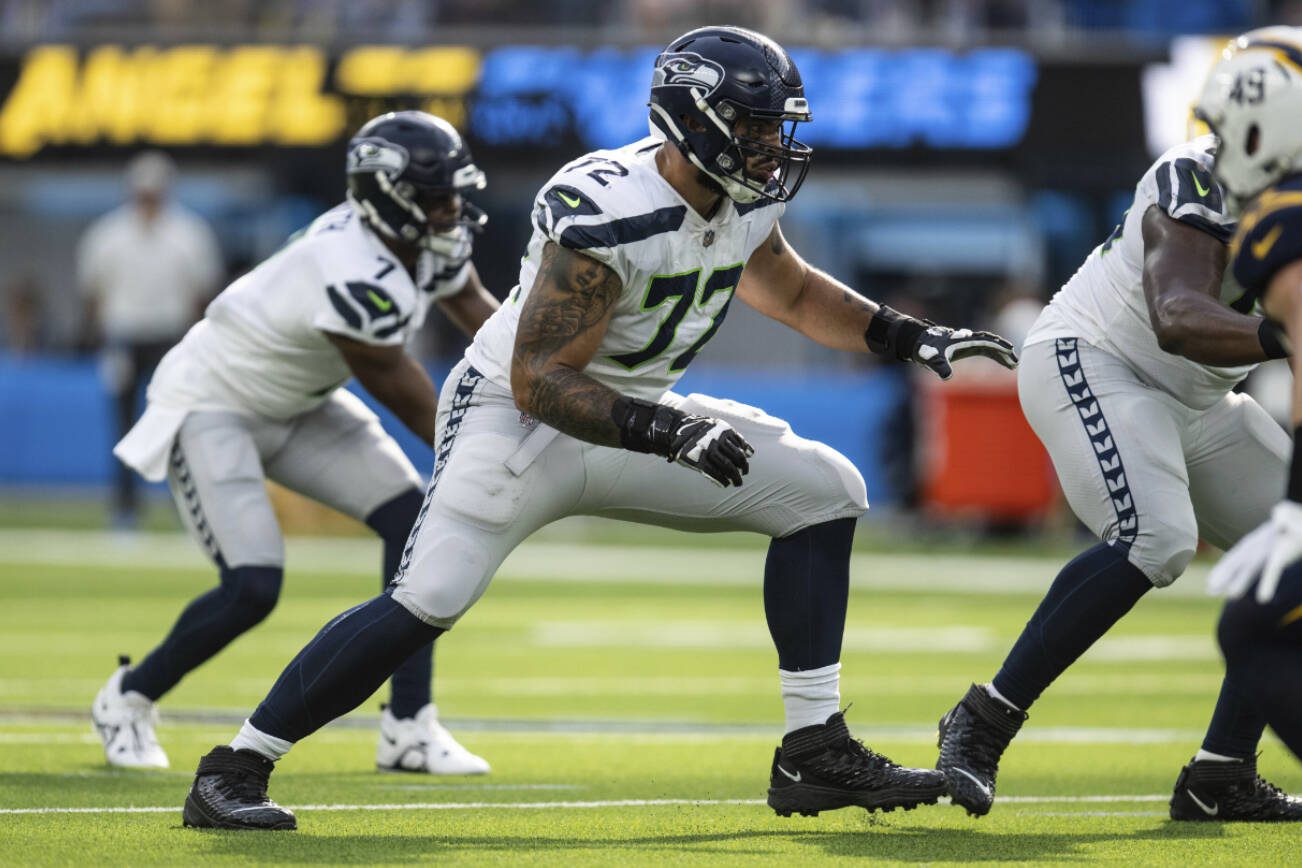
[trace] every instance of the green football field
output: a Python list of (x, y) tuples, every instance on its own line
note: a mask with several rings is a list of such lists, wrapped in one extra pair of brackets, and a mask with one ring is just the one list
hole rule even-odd
[[(491, 776), (459, 779), (377, 773), (372, 769), (378, 696), (297, 747), (272, 779), (272, 796), (300, 814), (297, 833), (213, 833), (182, 829), (179, 810), (199, 755), (230, 738), (285, 663), (326, 619), (377, 590), (378, 544), (366, 539), (291, 540), (286, 589), (277, 612), (163, 700), (160, 734), (174, 768), (155, 773), (108, 770), (87, 716), (90, 701), (123, 652), (141, 656), (162, 636), (183, 603), (212, 583), (215, 577), (186, 538), (162, 533), (129, 540), (80, 531), (0, 530), (0, 864), (191, 864), (197, 861), (301, 863), (718, 864), (770, 862), (1129, 862), (1139, 864), (1296, 864), (1301, 830), (1282, 826), (1171, 823), (1165, 806), (1178, 769), (1196, 749), (1218, 688), (1220, 665), (1212, 630), (1219, 603), (1201, 595), (1206, 564), (1197, 564), (1175, 589), (1152, 595), (1048, 692), (1004, 760), (996, 808), (979, 821), (948, 804), (870, 816), (857, 808), (783, 820), (764, 806), (768, 767), (782, 726), (774, 657), (764, 625), (759, 586), (764, 547), (741, 536), (709, 538), (583, 525), (549, 532), (513, 555), (482, 601), (440, 645), (436, 692), (443, 718), (466, 745), (493, 762)], [(913, 546), (857, 551), (841, 687), (851, 729), (871, 746), (906, 764), (934, 764), (936, 720), (974, 680), (988, 680), (1065, 554), (927, 552)], [(1262, 772), (1286, 789), (1302, 791), (1302, 767), (1269, 735), (1260, 760)]]

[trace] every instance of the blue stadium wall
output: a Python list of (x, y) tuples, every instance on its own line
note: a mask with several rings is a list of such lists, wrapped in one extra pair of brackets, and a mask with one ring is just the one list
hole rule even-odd
[[(86, 488), (108, 485), (115, 459), (111, 456), (111, 407), (93, 360), (0, 357), (0, 485), (30, 489)], [(880, 369), (862, 373), (808, 370), (797, 373), (749, 372), (702, 365), (685, 376), (676, 391), (684, 393), (695, 391), (752, 404), (788, 421), (800, 435), (832, 445), (852, 460), (866, 478), (871, 502), (882, 504), (892, 502), (896, 496), (881, 468), (887, 426), (900, 417), (897, 411), (908, 387), (899, 370)], [(432, 464), (432, 452), (364, 391), (357, 390), (421, 471), (427, 475)], [(431, 374), (439, 384), (450, 365), (432, 365)]]

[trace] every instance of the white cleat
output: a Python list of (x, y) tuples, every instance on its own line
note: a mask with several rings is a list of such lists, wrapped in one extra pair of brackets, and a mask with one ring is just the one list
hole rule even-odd
[(442, 775), (472, 775), (485, 774), (490, 771), (490, 763), (461, 746), (448, 730), (438, 722), (436, 705), (430, 704), (423, 707), (414, 718), (397, 719), (386, 705), (382, 712), (376, 760), (377, 765), (381, 770), (404, 771)]
[(168, 757), (159, 744), (155, 734), (157, 715), (154, 703), (139, 692), (131, 691), (124, 694), (121, 690), (121, 682), (129, 667), (129, 658), (120, 657), (120, 665), (97, 695), (91, 710), (94, 727), (103, 741), (106, 759), (110, 765), (125, 768), (169, 768)]

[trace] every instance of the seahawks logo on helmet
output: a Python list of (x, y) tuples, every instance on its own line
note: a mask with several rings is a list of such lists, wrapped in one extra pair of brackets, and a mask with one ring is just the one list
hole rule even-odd
[(719, 64), (705, 59), (694, 53), (683, 52), (662, 55), (662, 62), (655, 70), (653, 87), (668, 86), (702, 87), (708, 95), (716, 89), (724, 78), (724, 71)]
[(348, 173), (363, 172), (374, 172), (384, 170), (396, 175), (401, 173), (408, 165), (409, 157), (407, 150), (400, 145), (379, 139), (365, 139), (356, 143), (347, 155), (347, 169)]

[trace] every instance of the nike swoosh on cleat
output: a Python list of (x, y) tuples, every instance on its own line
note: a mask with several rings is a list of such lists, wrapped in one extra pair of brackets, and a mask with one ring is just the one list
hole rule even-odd
[(269, 810), (264, 806), (254, 806), (252, 807), (248, 807), (236, 809), (229, 811), (230, 814), (237, 814), (261, 810)]
[(954, 767), (952, 770), (957, 773), (963, 775), (972, 781), (975, 786), (983, 793), (986, 798), (993, 798), (993, 791), (988, 785), (984, 784), (970, 772), (962, 768)]
[(1188, 790), (1188, 794), (1191, 800), (1208, 816), (1217, 816), (1219, 812), (1219, 804), (1214, 801), (1210, 807), (1200, 799), (1192, 790)]
[(794, 782), (801, 782), (802, 778), (802, 772), (797, 771), (794, 775), (779, 764), (776, 767), (780, 772)]

